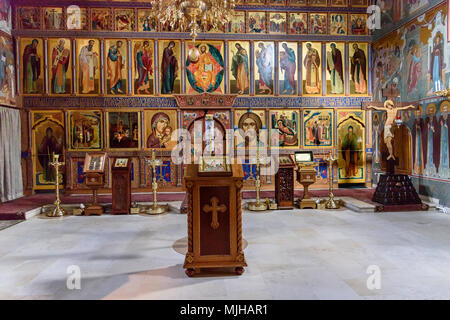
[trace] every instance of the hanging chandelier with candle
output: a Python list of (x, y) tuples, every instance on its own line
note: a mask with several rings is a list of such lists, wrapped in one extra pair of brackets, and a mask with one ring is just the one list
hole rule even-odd
[(163, 24), (168, 23), (172, 29), (176, 29), (178, 25), (181, 31), (189, 31), (192, 38), (195, 40), (201, 30), (207, 30), (208, 26), (216, 28), (220, 25), (229, 24), (234, 13), (235, 0), (151, 0), (152, 7), (156, 10), (155, 14), (158, 20)]

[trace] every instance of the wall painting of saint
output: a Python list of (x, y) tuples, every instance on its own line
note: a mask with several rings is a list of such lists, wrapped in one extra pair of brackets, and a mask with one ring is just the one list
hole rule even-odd
[(159, 56), (160, 78), (160, 90), (161, 94), (165, 95), (170, 94), (177, 94), (181, 93), (181, 42), (178, 40), (160, 40), (158, 44), (159, 44)]
[[(300, 118), (298, 109), (275, 109), (270, 111), (270, 123), (271, 129), (270, 134), (271, 144), (272, 148), (278, 147), (283, 148), (299, 148), (299, 124)], [(278, 139), (278, 143), (276, 143), (276, 136)]]
[(66, 27), (64, 25), (63, 10), (62, 8), (54, 7), (45, 7), (43, 9), (44, 25), (44, 29), (47, 30), (62, 30)]
[(302, 64), (303, 70), (302, 74), (303, 78), (303, 93), (307, 95), (320, 95), (321, 93), (322, 70), (321, 65), (321, 57), (322, 47), (320, 42), (303, 42), (303, 66)]
[(0, 35), (0, 52), (2, 56), (0, 63), (0, 103), (6, 105), (16, 105), (16, 85), (15, 62), (13, 45), (13, 41), (12, 37), (5, 35)]
[(230, 80), (230, 93), (234, 94), (247, 95), (249, 94), (250, 80), (250, 59), (249, 55), (250, 45), (249, 41), (229, 41), (229, 52)]
[(21, 63), (21, 82), (22, 94), (26, 95), (43, 94), (44, 90), (44, 73), (43, 66), (44, 62), (43, 49), (43, 40), (40, 38), (20, 38), (20, 50), (22, 55), (20, 63)]
[[(56, 180), (55, 170), (50, 164), (53, 160), (53, 154), (60, 154), (59, 161), (64, 161), (63, 157), (65, 144), (64, 143), (65, 132), (64, 121), (64, 115), (62, 111), (32, 111), (31, 116), (33, 173), (33, 187), (35, 190), (50, 189), (54, 189)], [(64, 169), (59, 174), (60, 187), (64, 186)]]
[(329, 148), (333, 147), (333, 113), (334, 113), (333, 109), (303, 109), (303, 147), (306, 148), (318, 149), (325, 148)]
[[(235, 122), (234, 126), (235, 130), (240, 129), (243, 131), (235, 135), (235, 144), (236, 148), (242, 148), (257, 147), (261, 148), (266, 146), (267, 136), (267, 132), (264, 136), (261, 132), (261, 130), (267, 130), (266, 123), (266, 111), (263, 109), (238, 109), (234, 111), (234, 120)], [(243, 133), (244, 135), (240, 134)]]
[(2, 31), (10, 35), (11, 35), (12, 27), (12, 12), (11, 1), (9, 0), (0, 0), (0, 31)]
[(98, 39), (76, 39), (78, 74), (78, 94), (100, 94), (100, 45)]
[(138, 150), (141, 146), (141, 139), (140, 112), (138, 111), (122, 109), (120, 112), (111, 109), (106, 112), (107, 143), (108, 143), (107, 147), (111, 150)]
[(345, 50), (345, 43), (341, 42), (332, 42), (326, 44), (326, 86), (327, 94), (332, 95), (344, 95), (345, 91), (345, 76), (344, 72), (345, 66), (344, 62)]
[(365, 111), (348, 109), (341, 109), (337, 111), (337, 129), (338, 163), (338, 183), (364, 183), (366, 174), (365, 159)]
[(308, 30), (308, 23), (307, 18), (308, 20), (308, 14), (306, 13), (289, 13), (289, 22), (288, 33), (291, 34), (307, 34)]
[(69, 110), (68, 113), (69, 137), (68, 147), (69, 151), (81, 151), (100, 150), (103, 146), (103, 137), (102, 130), (103, 126), (102, 117), (102, 112), (99, 110)]
[(106, 95), (125, 95), (127, 92), (128, 79), (127, 64), (127, 39), (106, 39), (105, 42), (106, 80)]
[(153, 95), (155, 90), (154, 89), (154, 43), (152, 40), (132, 40), (133, 60), (133, 93), (136, 95)]
[(178, 141), (172, 141), (172, 134), (178, 129), (177, 122), (177, 110), (173, 109), (161, 109), (157, 110), (144, 110), (144, 133), (145, 149), (153, 149), (172, 150), (176, 145)]
[(187, 92), (188, 94), (195, 93), (211, 92), (224, 93), (224, 83), (225, 65), (223, 57), (224, 51), (224, 44), (220, 41), (214, 41), (206, 42), (198, 41), (194, 43), (192, 42), (186, 42), (186, 74)]
[(254, 57), (255, 63), (254, 67), (255, 77), (255, 95), (273, 95), (274, 86), (275, 60), (275, 47), (273, 42), (254, 42)]
[(297, 79), (298, 81), (297, 72), (298, 52), (297, 42), (280, 42), (279, 45), (279, 95), (297, 95)]
[(17, 16), (19, 24), (19, 28), (21, 29), (28, 30), (39, 30), (41, 27), (41, 8), (39, 7), (19, 7), (17, 10)]
[(49, 66), (50, 88), (50, 95), (67, 95), (71, 94), (72, 90), (72, 44), (70, 39), (66, 38), (49, 38), (48, 43), (48, 56)]
[(350, 79), (350, 95), (368, 95), (368, 59), (367, 61), (368, 43), (349, 43), (349, 51)]

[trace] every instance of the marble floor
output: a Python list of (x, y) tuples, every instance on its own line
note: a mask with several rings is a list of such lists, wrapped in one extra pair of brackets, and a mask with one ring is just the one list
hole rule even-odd
[[(398, 213), (358, 213), (345, 209), (336, 211), (309, 210), (277, 211), (266, 213), (243, 212), (244, 229), (243, 234), (248, 244), (245, 250), (248, 267), (241, 277), (224, 274), (187, 278), (182, 267), (184, 257), (179, 252), (186, 234), (186, 215), (171, 213), (161, 216), (73, 216), (52, 220), (38, 216), (0, 231), (0, 299), (7, 299), (397, 299), (450, 299), (450, 216), (437, 211)], [(367, 284), (371, 268), (379, 269), (379, 287), (369, 289)], [(80, 290), (72, 287), (74, 270), (81, 272)]]

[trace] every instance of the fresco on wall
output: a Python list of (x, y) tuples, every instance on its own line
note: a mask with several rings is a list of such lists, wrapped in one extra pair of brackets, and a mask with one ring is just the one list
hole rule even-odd
[(176, 146), (177, 142), (175, 141), (171, 141), (172, 133), (178, 129), (177, 124), (177, 110), (172, 110), (167, 109), (163, 110), (144, 110), (144, 130), (145, 148), (150, 149), (157, 149), (172, 150)]
[(99, 150), (103, 147), (102, 123), (102, 112), (99, 110), (68, 110), (69, 149), (70, 151), (91, 150)]
[(255, 73), (255, 95), (269, 95), (273, 94), (274, 85), (275, 61), (275, 51), (273, 42), (254, 42), (254, 57), (255, 63), (254, 67)]
[(153, 95), (155, 90), (154, 89), (154, 42), (151, 40), (132, 40), (133, 60), (133, 91), (135, 95)]
[(449, 87), (450, 57), (447, 53), (450, 47), (447, 42), (446, 9), (443, 5), (428, 12), (420, 18), (414, 20), (373, 45), (374, 51), (373, 63), (374, 69), (374, 99), (383, 102), (382, 89), (394, 84), (400, 91), (402, 101), (413, 101), (434, 96), (436, 91)]
[[(64, 118), (63, 112), (59, 111), (31, 111), (31, 118), (32, 142), (33, 170), (33, 186), (35, 190), (42, 189), (54, 189), (56, 178), (54, 169), (50, 164), (55, 153), (60, 155), (59, 161), (64, 161), (62, 157), (64, 150), (64, 139), (65, 135)], [(61, 170), (58, 177), (62, 188), (64, 177), (64, 171)]]
[(280, 95), (297, 95), (297, 69), (298, 49), (297, 42), (280, 42), (279, 45), (279, 91)]
[(59, 95), (69, 95), (72, 91), (72, 53), (71, 55), (72, 49), (71, 40), (66, 38), (50, 38), (48, 41), (48, 59), (50, 67), (49, 66), (50, 88), (50, 94)]
[(126, 39), (111, 39), (105, 40), (106, 80), (106, 87), (108, 95), (125, 95), (127, 92), (128, 77), (127, 66), (127, 43)]
[(250, 80), (250, 62), (249, 58), (250, 42), (248, 41), (229, 41), (228, 47), (230, 52), (229, 52), (228, 56), (230, 60), (229, 62), (230, 68), (230, 78), (229, 76), (230, 84), (230, 93), (235, 94), (249, 94)]
[(166, 94), (181, 93), (181, 70), (180, 66), (181, 58), (181, 42), (178, 40), (166, 40), (162, 41), (159, 41), (159, 50), (160, 72), (160, 88), (161, 94)]
[(365, 112), (360, 110), (353, 110), (351, 109), (345, 110), (340, 109), (337, 113), (337, 129), (338, 163), (338, 183), (364, 183), (365, 181), (366, 170), (365, 153)]
[(76, 39), (77, 48), (78, 75), (78, 92), (81, 94), (100, 94), (100, 47), (99, 40), (95, 39)]
[(16, 86), (15, 81), (16, 77), (15, 72), (15, 64), (13, 44), (12, 37), (0, 35), (0, 104), (9, 105), (15, 105), (16, 101)]
[(198, 93), (209, 92), (224, 93), (224, 83), (225, 65), (223, 57), (224, 46), (222, 41), (198, 42), (186, 42), (186, 65), (187, 93), (190, 94), (195, 92)]
[(12, 22), (11, 5), (10, 0), (0, 0), (0, 31), (2, 31), (8, 34), (11, 34), (12, 26)]

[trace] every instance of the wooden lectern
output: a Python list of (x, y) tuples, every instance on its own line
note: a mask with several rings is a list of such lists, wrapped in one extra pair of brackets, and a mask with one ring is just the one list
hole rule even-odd
[(92, 189), (93, 195), (93, 199), (92, 203), (87, 205), (84, 213), (86, 216), (93, 215), (101, 215), (104, 211), (103, 207), (98, 203), (98, 191), (104, 184), (104, 171), (106, 160), (106, 153), (95, 152), (97, 153), (87, 153), (85, 157), (84, 174), (85, 172), (85, 182), (86, 186)]
[(242, 230), (241, 191), (244, 175), (241, 165), (230, 165), (231, 176), (218, 173), (214, 175), (211, 171), (206, 175), (202, 175), (200, 165), (196, 164), (188, 164), (186, 170), (185, 181), (188, 206), (188, 251), (185, 258), (184, 266), (187, 275), (191, 277), (202, 268), (228, 267), (235, 268), (235, 273), (241, 275), (244, 271), (243, 267), (247, 266), (242, 246)]
[(131, 160), (128, 158), (115, 158), (115, 159), (112, 165), (112, 214), (130, 214), (131, 204)]
[(278, 171), (275, 176), (275, 200), (277, 203), (277, 208), (281, 210), (290, 209), (294, 209), (294, 170), (296, 166), (292, 159), (289, 155), (279, 156), (279, 167)]

